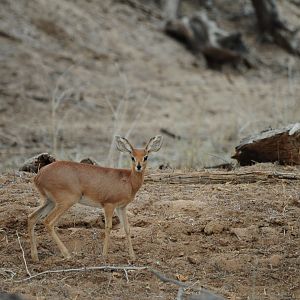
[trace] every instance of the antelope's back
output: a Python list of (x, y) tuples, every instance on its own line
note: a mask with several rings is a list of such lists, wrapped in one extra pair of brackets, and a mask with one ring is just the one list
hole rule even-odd
[(106, 168), (87, 164), (65, 161), (57, 161), (42, 168), (34, 179), (34, 183), (42, 194), (48, 194), (67, 193), (75, 195), (79, 197), (84, 196), (98, 202), (113, 202), (120, 201), (120, 198), (129, 199), (132, 194), (132, 187), (130, 183), (130, 171), (125, 169), (120, 169)]

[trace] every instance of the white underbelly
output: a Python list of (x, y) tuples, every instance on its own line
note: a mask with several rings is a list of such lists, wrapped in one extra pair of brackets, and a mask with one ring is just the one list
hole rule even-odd
[(93, 207), (102, 208), (102, 205), (98, 202), (96, 202), (91, 199), (87, 197), (82, 196), (79, 202), (79, 203), (83, 205)]

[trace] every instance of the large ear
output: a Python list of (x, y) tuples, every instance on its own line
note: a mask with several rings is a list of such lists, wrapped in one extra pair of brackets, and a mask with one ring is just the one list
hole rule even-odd
[(115, 136), (117, 149), (122, 152), (126, 152), (131, 153), (133, 149), (132, 145), (129, 142), (126, 138), (119, 136)]
[(152, 137), (149, 141), (145, 149), (146, 151), (151, 152), (155, 152), (159, 151), (162, 145), (163, 139), (163, 137), (159, 135), (158, 136)]

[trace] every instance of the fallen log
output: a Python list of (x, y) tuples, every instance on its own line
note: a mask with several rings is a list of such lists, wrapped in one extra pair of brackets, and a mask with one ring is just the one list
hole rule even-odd
[(279, 164), (288, 165), (300, 165), (300, 123), (295, 123), (279, 129), (273, 129), (265, 130), (259, 133), (244, 139), (241, 142), (236, 148), (236, 153), (231, 157), (237, 160), (242, 166), (249, 165), (259, 162), (279, 162)]
[(265, 171), (256, 171), (222, 172), (217, 172), (199, 171), (197, 172), (192, 172), (186, 173), (180, 172), (149, 174), (145, 176), (145, 182), (149, 183), (153, 183), (180, 184), (223, 184), (227, 183), (232, 184), (245, 184), (259, 182), (271, 183), (275, 183), (281, 180), (292, 181), (300, 181), (300, 172), (292, 173), (279, 172)]

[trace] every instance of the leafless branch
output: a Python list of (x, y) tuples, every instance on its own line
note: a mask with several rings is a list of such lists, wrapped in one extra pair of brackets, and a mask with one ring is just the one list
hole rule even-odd
[(124, 271), (127, 283), (129, 282), (128, 273), (126, 269), (124, 269)]
[(19, 245), (21, 249), (24, 263), (25, 265), (26, 271), (29, 276), (32, 276), (28, 268), (25, 256), (25, 253), (21, 243), (21, 241), (17, 230), (16, 233), (18, 239)]
[(16, 281), (17, 282), (21, 282), (28, 281), (46, 274), (60, 273), (77, 272), (83, 272), (97, 270), (123, 270), (124, 272), (128, 270), (143, 270), (147, 269), (147, 267), (127, 266), (95, 266), (91, 267), (73, 268), (68, 269), (48, 270), (32, 275), (24, 279)]
[(48, 274), (52, 274), (72, 272), (82, 272), (98, 270), (102, 270), (106, 271), (110, 270), (119, 271), (124, 271), (127, 282), (129, 282), (128, 274), (127, 270), (146, 270), (154, 275), (163, 282), (172, 283), (180, 287), (177, 295), (177, 299), (182, 299), (184, 289), (187, 288), (192, 289), (203, 294), (208, 295), (213, 295), (219, 300), (223, 298), (206, 289), (202, 287), (196, 287), (193, 283), (191, 284), (185, 283), (178, 280), (166, 277), (166, 276), (158, 271), (147, 266), (127, 266), (129, 265), (121, 266), (115, 266), (105, 265), (103, 266), (82, 267), (80, 268), (61, 269), (55, 270), (48, 270), (32, 275), (24, 279), (15, 281), (16, 282), (21, 282), (28, 281), (41, 276)]

